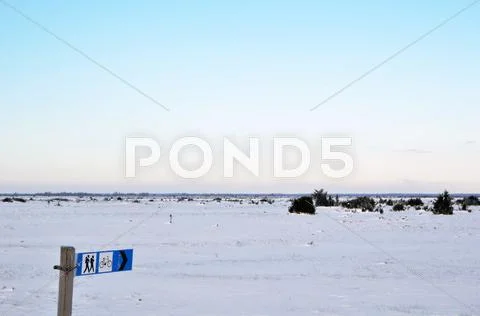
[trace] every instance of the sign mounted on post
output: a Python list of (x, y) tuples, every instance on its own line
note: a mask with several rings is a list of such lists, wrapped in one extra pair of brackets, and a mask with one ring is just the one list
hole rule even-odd
[(127, 271), (132, 270), (133, 258), (133, 249), (126, 249), (122, 250), (115, 250), (79, 253), (77, 255), (76, 276), (80, 276)]
[(79, 276), (100, 274), (107, 273), (126, 271), (132, 270), (133, 260), (133, 249), (102, 251), (75, 254), (75, 248), (70, 246), (61, 246), (60, 265), (55, 265), (53, 268), (60, 271), (59, 284), (58, 309), (57, 316), (72, 316), (72, 310), (74, 276)]

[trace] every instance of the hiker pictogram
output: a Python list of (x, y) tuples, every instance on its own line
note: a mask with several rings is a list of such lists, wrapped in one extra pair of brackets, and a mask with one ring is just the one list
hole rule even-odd
[(96, 254), (94, 253), (92, 254), (83, 254), (82, 261), (83, 265), (83, 269), (81, 274), (92, 274), (96, 272), (96, 264), (95, 266)]

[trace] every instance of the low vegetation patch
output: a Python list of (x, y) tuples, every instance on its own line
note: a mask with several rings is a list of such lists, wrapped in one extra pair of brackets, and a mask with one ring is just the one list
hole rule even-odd
[(363, 196), (365, 197), (359, 197), (352, 200), (346, 201), (341, 203), (341, 207), (342, 206), (348, 209), (360, 209), (363, 211), (374, 211), (376, 203), (374, 199), (369, 197)]
[(460, 200), (459, 202), (462, 206), (462, 209), (466, 209), (465, 210), (469, 207), (467, 206), (480, 206), (480, 201), (478, 197), (476, 196), (468, 196), (470, 197), (466, 197)]
[(2, 202), (9, 203), (18, 202), (22, 203), (26, 203), (27, 201), (27, 200), (23, 198), (16, 197), (10, 198), (12, 197), (7, 197), (3, 199), (2, 198)]
[(261, 199), (260, 202), (263, 203), (273, 204), (275, 202), (273, 201), (275, 200), (271, 199), (265, 197)]
[(388, 206), (393, 206), (394, 204), (393, 200), (391, 199), (386, 199), (380, 198), (379, 202), (380, 204), (384, 204)]

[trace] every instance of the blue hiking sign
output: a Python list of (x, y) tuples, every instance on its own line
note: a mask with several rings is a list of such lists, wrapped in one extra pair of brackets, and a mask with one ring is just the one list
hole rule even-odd
[(77, 253), (76, 270), (75, 276), (80, 276), (127, 271), (132, 270), (133, 262), (133, 249), (126, 249), (122, 250), (114, 250), (91, 252), (81, 253)]

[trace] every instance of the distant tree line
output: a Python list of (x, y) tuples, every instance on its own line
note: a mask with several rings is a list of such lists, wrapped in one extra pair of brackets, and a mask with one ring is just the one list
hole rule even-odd
[[(434, 214), (453, 215), (454, 205), (453, 200), (450, 194), (446, 190), (437, 196), (432, 207), (425, 205), (422, 199), (418, 197), (411, 198), (406, 200), (402, 199), (395, 201), (391, 199), (380, 198), (377, 204), (374, 198), (366, 196), (362, 196), (344, 201), (340, 201), (337, 194), (335, 198), (323, 189), (316, 190), (309, 196), (304, 196), (291, 200), (291, 204), (289, 208), (289, 213), (298, 213), (315, 214), (317, 207), (326, 207), (339, 206), (348, 209), (358, 209), (364, 212), (379, 212), (383, 214), (383, 205), (391, 206), (393, 211), (403, 211), (410, 207), (420, 211), (422, 208), (426, 211), (430, 211)], [(467, 210), (469, 206), (476, 206), (480, 205), (480, 201), (478, 197), (474, 196), (467, 196), (454, 202), (462, 206), (462, 210)]]

